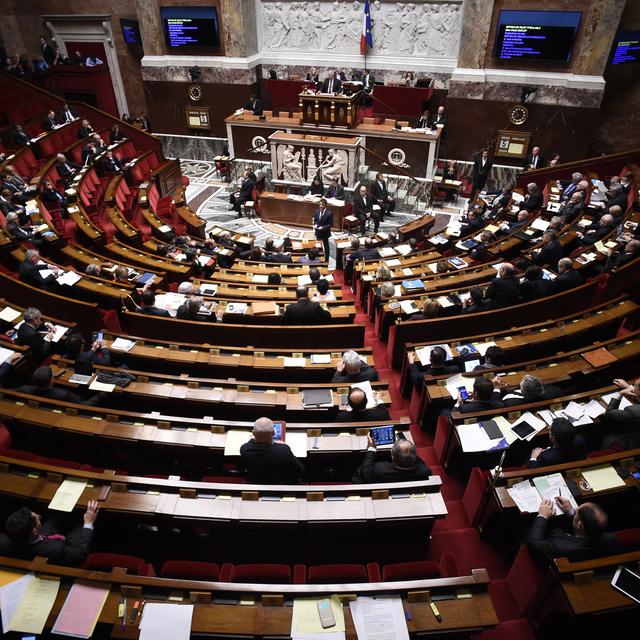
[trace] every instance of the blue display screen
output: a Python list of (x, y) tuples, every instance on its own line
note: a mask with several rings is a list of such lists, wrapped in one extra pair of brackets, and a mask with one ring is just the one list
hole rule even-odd
[(499, 18), (494, 48), (494, 58), (506, 60), (532, 60), (565, 62), (570, 60), (574, 41), (580, 22), (582, 13), (569, 11), (531, 11), (501, 10)]
[(636, 63), (640, 62), (640, 30), (633, 32), (624, 32), (618, 34), (615, 40), (611, 58), (611, 65), (617, 65), (631, 63)]
[(220, 47), (218, 15), (215, 7), (161, 7), (160, 9), (164, 32), (167, 46), (173, 49), (216, 48)]
[(388, 426), (384, 426), (376, 427), (371, 428), (370, 432), (372, 440), (378, 445), (393, 444), (395, 441), (395, 430), (393, 424)]

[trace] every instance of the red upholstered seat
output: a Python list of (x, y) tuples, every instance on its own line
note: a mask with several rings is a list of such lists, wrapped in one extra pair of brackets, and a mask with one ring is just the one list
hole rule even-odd
[[(281, 564), (258, 563), (254, 564), (250, 564), (234, 565), (233, 568), (230, 581), (236, 583), (248, 583), (287, 584), (291, 583), (291, 568), (287, 565)], [(223, 566), (223, 573), (225, 573)]]
[(340, 583), (353, 583), (368, 582), (369, 580), (366, 568), (363, 564), (330, 564), (326, 565), (320, 565), (309, 567), (307, 571), (307, 583), (311, 584)]
[(494, 629), (487, 629), (481, 633), (472, 637), (476, 640), (535, 640), (536, 637), (527, 620), (523, 619), (519, 619), (500, 623)]
[(241, 476), (202, 476), (202, 482), (217, 483), (240, 484), (245, 484), (246, 482), (245, 478)]
[(485, 487), (485, 482), (483, 472), (475, 466), (471, 471), (464, 494), (462, 498), (462, 502), (470, 522), (473, 525), (476, 518), (482, 505), (482, 500)]
[(145, 562), (143, 558), (121, 554), (107, 553), (101, 553), (100, 552), (90, 554), (84, 563), (83, 568), (88, 570), (111, 571), (114, 567), (125, 568), (128, 573), (136, 574)]
[(448, 416), (439, 416), (437, 420), (435, 436), (433, 446), (434, 451), (438, 464), (442, 464), (444, 461), (444, 455), (447, 442), (452, 428), (452, 424)]
[(425, 560), (410, 562), (395, 563), (384, 566), (382, 572), (382, 580), (386, 582), (391, 581), (416, 580), (444, 577), (451, 577), (461, 575), (454, 556), (450, 554), (444, 554), (441, 558), (439, 563), (433, 560)]
[(9, 431), (4, 423), (0, 422), (0, 450), (8, 448), (11, 446), (11, 436)]
[(160, 576), (166, 578), (200, 580), (218, 581), (220, 570), (219, 565), (214, 563), (195, 561), (169, 560), (162, 565)]
[(614, 532), (615, 536), (622, 548), (624, 552), (637, 550), (640, 549), (640, 528), (630, 528)]

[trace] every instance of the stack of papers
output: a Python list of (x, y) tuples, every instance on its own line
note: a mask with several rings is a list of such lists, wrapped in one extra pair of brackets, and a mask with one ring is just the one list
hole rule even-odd
[(22, 312), (7, 306), (0, 312), (0, 320), (10, 323), (14, 322), (20, 316)]
[(248, 303), (241, 303), (238, 302), (234, 303), (228, 303), (225, 312), (232, 314), (245, 314), (248, 307)]
[(284, 367), (306, 367), (306, 359), (303, 357), (284, 357)]
[(56, 278), (57, 282), (62, 285), (72, 286), (80, 280), (82, 279), (82, 275), (77, 273), (73, 271), (67, 271), (69, 272), (64, 272)]
[(53, 337), (49, 340), (45, 335), (45, 341), (49, 341), (55, 343), (57, 343), (67, 332), (69, 328), (59, 325), (54, 325), (55, 331)]
[(589, 484), (594, 492), (608, 490), (620, 487), (624, 487), (626, 483), (622, 479), (611, 465), (607, 464), (581, 471), (582, 475)]
[(112, 342), (111, 347), (114, 350), (124, 351), (127, 352), (131, 350), (135, 345), (135, 341), (125, 339), (119, 337)]
[(554, 505), (554, 516), (563, 514), (555, 500), (556, 497), (561, 496), (567, 498), (570, 502), (573, 508), (577, 510), (577, 505), (561, 473), (559, 473), (537, 477), (533, 479), (533, 487), (530, 481), (526, 480), (515, 484), (507, 490), (521, 512), (532, 513), (536, 513), (543, 499), (549, 499), (553, 501)]
[(37, 578), (33, 574), (29, 574), (3, 587), (1, 595), (2, 609), (3, 630), (39, 635), (43, 632), (49, 614), (54, 604), (60, 585), (59, 580), (54, 580)]
[(405, 314), (409, 315), (420, 311), (420, 309), (413, 300), (402, 300), (400, 304), (401, 311)]
[(109, 588), (97, 583), (78, 581), (71, 588), (52, 630), (53, 634), (67, 635), (82, 638), (90, 638), (94, 630), (109, 593)]
[(546, 425), (545, 421), (541, 419), (529, 412), (524, 412), (511, 426), (512, 433), (520, 439), (529, 441), (533, 439), (537, 433), (543, 429)]
[(144, 608), (139, 627), (140, 631), (140, 640), (189, 640), (191, 632), (191, 626), (194, 608), (193, 604), (146, 603)]
[(246, 431), (234, 430), (228, 430), (226, 433), (224, 453), (225, 456), (236, 456), (240, 455), (240, 447), (247, 442), (249, 442), (253, 437), (251, 431), (245, 430)]
[(409, 637), (402, 600), (400, 596), (380, 596), (376, 597), (358, 597), (349, 604), (358, 640), (409, 640)]
[(311, 364), (331, 364), (331, 354), (311, 354), (310, 358)]
[(508, 447), (507, 439), (502, 436), (492, 439), (489, 436), (481, 423), (476, 423), (472, 424), (465, 424), (455, 425), (460, 439), (462, 449), (464, 453), (478, 452), (502, 449)]
[(48, 509), (69, 512), (73, 511), (79, 499), (87, 485), (88, 481), (80, 479), (68, 478), (61, 483), (49, 505)]
[(338, 597), (334, 595), (330, 599), (332, 610), (336, 624), (330, 628), (324, 629), (321, 624), (317, 604), (323, 598), (298, 598), (294, 600), (290, 635), (293, 640), (345, 640), (345, 624), (343, 607)]
[(0, 364), (2, 364), (15, 354), (17, 352), (15, 352), (9, 349), (7, 349), (0, 347)]

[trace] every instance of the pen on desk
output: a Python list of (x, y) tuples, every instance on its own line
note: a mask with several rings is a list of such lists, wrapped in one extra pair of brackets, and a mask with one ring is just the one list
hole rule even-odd
[(405, 609), (405, 616), (407, 621), (411, 621), (412, 619), (411, 611), (409, 609)]
[(430, 606), (435, 617), (438, 622), (442, 622), (442, 618), (440, 613), (438, 609), (433, 601), (429, 601)]
[(122, 597), (122, 602), (120, 606), (122, 615), (121, 626), (122, 629), (124, 629), (126, 624), (126, 597)]
[(129, 621), (130, 623), (134, 623), (138, 614), (140, 605), (140, 603), (137, 599), (134, 603), (134, 604), (130, 613)]

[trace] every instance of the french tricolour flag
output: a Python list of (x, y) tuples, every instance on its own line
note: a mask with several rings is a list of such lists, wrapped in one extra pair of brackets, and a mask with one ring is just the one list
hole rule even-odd
[(367, 48), (371, 49), (373, 45), (371, 27), (370, 5), (369, 0), (365, 0), (363, 22), (363, 28), (361, 36), (360, 49), (362, 55), (366, 55)]

